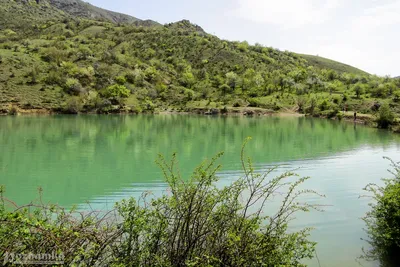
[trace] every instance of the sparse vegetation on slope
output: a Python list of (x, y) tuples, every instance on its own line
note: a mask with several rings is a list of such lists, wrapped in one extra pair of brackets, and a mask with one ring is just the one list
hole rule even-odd
[(302, 54), (298, 54), (307, 60), (309, 64), (321, 69), (330, 69), (334, 70), (339, 73), (351, 73), (351, 74), (364, 76), (365, 75), (369, 75), (368, 73), (364, 71), (349, 65), (329, 59), (323, 57), (310, 55)]

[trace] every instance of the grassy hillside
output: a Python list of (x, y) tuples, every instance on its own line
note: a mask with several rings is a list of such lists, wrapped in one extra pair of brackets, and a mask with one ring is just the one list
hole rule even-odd
[(48, 21), (59, 21), (67, 17), (63, 11), (56, 8), (44, 2), (40, 4), (37, 4), (36, 1), (10, 0), (0, 0), (0, 29), (11, 29), (18, 30), (22, 32), (32, 31), (41, 24)]
[(346, 73), (344, 72), (351, 73), (357, 75), (368, 75), (368, 73), (364, 71), (349, 65), (329, 59), (323, 57), (310, 55), (302, 54), (298, 54), (307, 60), (309, 64), (310, 64), (321, 69), (332, 69), (340, 73)]
[(169, 110), (179, 111), (246, 112), (294, 111), (319, 116), (334, 117), (340, 115), (339, 111), (345, 110), (375, 115), (383, 104), (389, 104), (393, 113), (400, 113), (400, 80), (374, 76), (339, 63), (319, 58), (313, 60), (309, 57), (258, 45), (252, 46), (245, 42), (230, 42), (208, 34), (199, 26), (183, 21), (162, 26), (149, 27), (83, 19), (66, 13), (44, 2), (40, 4), (7, 1), (0, 8), (0, 15), (8, 16), (9, 20), (1, 19), (0, 44), (0, 109), (4, 113), (10, 113), (39, 110), (74, 113), (81, 112), (153, 112)]

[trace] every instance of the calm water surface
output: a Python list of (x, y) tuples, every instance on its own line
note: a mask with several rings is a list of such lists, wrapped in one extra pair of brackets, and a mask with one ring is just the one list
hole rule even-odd
[[(346, 123), (304, 118), (288, 118), (266, 117), (261, 118), (180, 116), (170, 115), (144, 116), (76, 116), (32, 117), (0, 117), (0, 183), (6, 186), (6, 196), (20, 204), (26, 204), (38, 197), (37, 188), (42, 187), (44, 191), (43, 200), (67, 207), (77, 205), (82, 209), (87, 209), (89, 204), (93, 209), (111, 209), (116, 201), (129, 196), (138, 196), (145, 191), (159, 193), (166, 189), (160, 171), (154, 161), (159, 153), (167, 156), (177, 151), (183, 175), (188, 175), (197, 164), (221, 151), (226, 151), (221, 161), (224, 170), (220, 173), (221, 184), (228, 183), (240, 175), (239, 153), (244, 139), (249, 136), (254, 137), (246, 149), (259, 169), (280, 165), (279, 172), (297, 168), (300, 175), (313, 177), (305, 186), (326, 195), (325, 199), (308, 199), (311, 203), (327, 205), (324, 213), (315, 212), (298, 216), (292, 227), (314, 226), (312, 239), (318, 242), (317, 252), (322, 266), (360, 266), (356, 261), (365, 243), (360, 239), (364, 237), (362, 217), (368, 209), (368, 199), (359, 198), (365, 185), (371, 182), (379, 183), (380, 178), (388, 176), (389, 162), (382, 157), (387, 156), (400, 161), (400, 137), (386, 132)], [(320, 266), (314, 259), (308, 266)], [(373, 266), (377, 264), (362, 262), (363, 266)]]

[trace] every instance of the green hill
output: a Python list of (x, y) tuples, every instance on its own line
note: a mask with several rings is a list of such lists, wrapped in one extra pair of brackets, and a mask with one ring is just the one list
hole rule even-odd
[(318, 56), (309, 55), (303, 54), (298, 54), (307, 60), (309, 64), (310, 64), (321, 69), (332, 69), (340, 73), (344, 73), (345, 72), (354, 74), (359, 75), (368, 75), (368, 73), (364, 71), (349, 65), (342, 63), (329, 59)]
[(111, 19), (94, 20), (75, 12), (67, 12), (46, 1), (12, 1), (0, 0), (0, 83), (0, 112), (6, 113), (25, 112), (98, 112), (102, 113), (119, 112), (153, 112), (169, 110), (199, 112), (251, 112), (294, 111), (321, 116), (335, 117), (341, 109), (354, 110), (368, 114), (375, 113), (381, 104), (388, 103), (394, 112), (399, 113), (400, 93), (399, 80), (373, 76), (344, 64), (320, 58), (306, 56), (259, 45), (253, 46), (245, 42), (227, 41), (206, 33), (201, 27), (186, 20), (161, 26), (150, 22), (116, 23)]

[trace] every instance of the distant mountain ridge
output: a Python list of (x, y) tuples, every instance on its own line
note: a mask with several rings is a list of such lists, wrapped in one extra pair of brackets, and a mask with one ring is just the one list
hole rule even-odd
[[(100, 8), (83, 1), (79, 0), (48, 0), (51, 5), (71, 15), (79, 17), (84, 18), (99, 20), (107, 20), (116, 23), (133, 23), (140, 24), (142, 20), (132, 16)], [(159, 24), (153, 21), (147, 20), (146, 23)]]
[[(89, 3), (79, 0), (0, 0), (0, 4), (5, 8), (9, 6), (14, 9), (17, 4), (26, 17), (36, 12), (36, 16), (40, 16), (44, 20), (49, 20), (53, 15), (55, 20), (64, 14), (68, 16), (95, 20), (108, 21), (114, 23), (129, 24), (133, 24), (137, 26), (148, 26), (161, 25), (153, 20), (144, 20), (128, 15), (112, 11), (97, 7)], [(44, 15), (43, 11), (48, 12)], [(16, 11), (15, 9), (10, 11)]]

